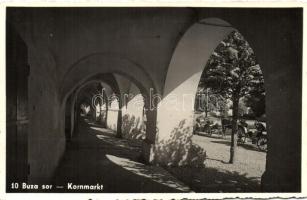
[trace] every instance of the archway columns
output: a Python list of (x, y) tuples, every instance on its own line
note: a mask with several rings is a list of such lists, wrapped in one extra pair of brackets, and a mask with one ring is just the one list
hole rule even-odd
[(122, 119), (123, 126), (122, 127), (123, 137), (128, 139), (137, 140), (141, 140), (145, 138), (146, 134), (144, 131), (144, 107), (145, 105), (143, 95), (138, 91), (136, 92), (132, 92), (128, 94), (125, 94), (123, 99), (122, 100), (124, 105), (122, 109), (123, 110)]
[[(195, 74), (181, 84), (162, 99), (158, 105), (157, 109), (150, 110), (147, 115), (148, 119), (147, 128), (147, 134), (143, 150), (148, 162), (156, 164), (168, 166), (196, 165), (203, 163), (204, 159), (204, 151), (200, 149), (196, 151), (192, 150), (193, 123), (194, 107), (196, 90), (199, 79), (201, 75), (201, 72)], [(157, 114), (156, 121), (153, 119)]]
[(120, 109), (118, 110), (117, 121), (117, 128), (116, 135), (118, 138), (122, 138), (122, 109)]
[[(253, 28), (258, 31), (255, 32), (249, 29), (244, 31), (251, 31), (248, 37), (250, 37), (251, 45), (257, 56), (260, 65), (263, 69), (266, 93), (266, 114), (268, 139), (268, 147), (266, 169), (261, 181), (263, 191), (268, 192), (299, 192), (301, 189), (301, 166), (302, 154), (301, 150), (302, 132), (301, 128), (302, 98), (301, 94), (302, 88), (301, 75), (302, 71), (302, 44), (300, 39), (302, 32), (301, 26), (299, 25), (301, 16), (294, 12), (287, 14), (288, 19), (280, 23), (280, 15), (275, 15), (274, 18), (270, 18), (270, 23), (257, 25)], [(266, 20), (267, 16), (271, 16), (271, 12), (270, 14), (261, 16)], [(264, 31), (262, 30), (270, 30), (270, 34)], [(264, 49), (263, 44), (266, 44)]]
[(76, 128), (77, 124), (78, 123), (75, 123), (77, 119), (78, 115), (78, 111), (76, 105), (76, 95), (74, 92), (72, 95), (72, 100), (71, 100), (72, 102), (70, 106), (70, 111), (71, 115), (70, 122), (71, 128), (70, 133), (70, 137), (72, 138)]
[[(285, 118), (276, 116), (293, 115), (295, 111), (293, 111), (291, 106), (283, 107), (281, 106), (287, 104), (288, 98), (281, 93), (279, 89), (275, 91), (269, 91), (267, 95), (267, 104), (269, 105), (274, 102), (280, 104), (273, 107), (267, 107), (267, 123), (269, 126), (267, 129), (269, 141), (268, 142), (268, 149), (266, 161), (266, 168), (261, 180), (262, 190), (266, 192), (295, 192), (300, 189), (301, 181), (301, 146), (299, 142), (301, 139), (301, 132), (295, 129), (300, 129), (299, 120), (292, 123)], [(297, 117), (293, 116), (293, 120)], [(280, 107), (280, 110), (275, 108)]]
[[(297, 75), (295, 75), (296, 71), (291, 70), (298, 67), (286, 61), (288, 59), (282, 60), (272, 56), (270, 59), (274, 60), (274, 62), (265, 63), (270, 70), (265, 80), (266, 87), (266, 110), (268, 141), (268, 149), (266, 161), (266, 169), (261, 181), (262, 190), (268, 192), (295, 192), (300, 190), (301, 180), (301, 129), (300, 106), (295, 106), (302, 103), (300, 93), (301, 86), (297, 85)], [(274, 48), (281, 49), (284, 44), (279, 45), (281, 46), (274, 46)], [(284, 49), (284, 53), (288, 50)]]
[(146, 113), (146, 120), (147, 118), (146, 125), (146, 137), (142, 144), (142, 159), (147, 163), (153, 163), (154, 159), (154, 151), (153, 153), (155, 143), (156, 135), (157, 109), (155, 108), (151, 108), (153, 109), (148, 109)]

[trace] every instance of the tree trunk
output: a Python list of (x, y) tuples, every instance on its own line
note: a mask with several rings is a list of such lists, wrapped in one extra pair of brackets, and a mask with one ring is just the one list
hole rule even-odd
[(231, 141), (230, 154), (230, 158), (229, 163), (234, 163), (236, 159), (237, 141), (237, 134), (238, 126), (237, 122), (238, 118), (238, 111), (239, 99), (238, 95), (234, 95), (233, 100), (233, 105), (232, 122), (232, 128)]
[(209, 91), (207, 87), (206, 92), (206, 101), (205, 114), (206, 114), (205, 117), (209, 116), (208, 115), (208, 109), (209, 111), (208, 106), (209, 101), (208, 96), (208, 91)]

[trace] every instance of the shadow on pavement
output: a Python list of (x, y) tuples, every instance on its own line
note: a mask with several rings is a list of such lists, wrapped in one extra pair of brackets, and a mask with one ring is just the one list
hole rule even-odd
[(255, 176), (255, 178), (251, 177), (247, 177), (246, 174), (240, 174), (236, 172), (223, 171), (208, 167), (200, 168), (194, 168), (196, 169), (179, 167), (177, 168), (172, 168), (168, 169), (174, 176), (185, 183), (190, 186), (193, 191), (198, 192), (210, 193), (225, 192), (235, 193), (236, 192), (261, 192), (259, 182)]
[[(54, 190), (50, 192), (101, 192), (114, 193), (119, 192), (123, 193), (156, 192), (186, 192), (190, 190), (167, 172), (157, 167), (144, 165), (140, 162), (141, 144), (123, 139), (116, 138), (116, 134), (109, 130), (97, 125), (86, 123), (82, 118), (78, 125), (78, 134), (72, 139), (71, 143), (67, 148), (65, 153), (54, 175), (53, 180)], [(99, 184), (103, 185), (103, 190), (92, 190), (86, 189), (76, 190), (68, 189), (69, 182), (75, 185), (94, 185)]]

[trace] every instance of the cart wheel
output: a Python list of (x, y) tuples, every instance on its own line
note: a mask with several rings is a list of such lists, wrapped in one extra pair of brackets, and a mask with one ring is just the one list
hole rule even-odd
[(257, 144), (258, 148), (262, 151), (266, 151), (267, 149), (267, 141), (268, 141), (267, 137), (261, 136), (260, 136), (257, 142)]

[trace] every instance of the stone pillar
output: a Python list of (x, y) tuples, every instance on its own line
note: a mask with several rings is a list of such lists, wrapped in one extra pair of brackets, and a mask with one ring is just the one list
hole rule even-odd
[[(268, 192), (297, 192), (301, 191), (301, 151), (302, 134), (301, 130), (302, 96), (302, 21), (302, 14), (294, 9), (287, 12), (287, 16), (281, 23), (280, 18), (281, 14), (277, 13), (273, 15), (270, 11), (265, 15), (252, 27), (241, 31), (244, 35), (246, 31), (247, 38), (256, 55), (264, 75), (264, 80), (266, 92), (266, 115), (268, 139), (268, 147), (266, 169), (261, 181), (263, 191)], [(262, 22), (268, 19), (268, 15), (270, 20), (266, 23)], [(247, 27), (242, 24), (242, 28)], [(278, 11), (283, 13), (286, 11)]]
[(142, 144), (142, 158), (145, 162), (146, 163), (152, 163), (154, 160), (154, 148), (156, 136), (157, 127), (156, 126), (157, 114), (157, 110), (153, 108), (154, 109), (147, 109), (146, 114), (146, 137)]
[(122, 138), (122, 110), (120, 105), (118, 112), (117, 119), (117, 128), (116, 135), (118, 138)]
[[(266, 170), (262, 177), (262, 190), (269, 192), (296, 192), (300, 191), (301, 179), (301, 114), (301, 71), (298, 57), (296, 61), (294, 59), (299, 53), (291, 50), (287, 47), (287, 43), (283, 43), (278, 46), (275, 42), (274, 47), (274, 51), (279, 50), (275, 55), (273, 55), (263, 62), (267, 72), (265, 77), (266, 93), (266, 110), (268, 141), (268, 150), (267, 155)], [(282, 56), (283, 58), (277, 56), (279, 51), (283, 52), (291, 52), (291, 56)]]
[(202, 164), (204, 160), (204, 152), (202, 151), (197, 155), (191, 155), (193, 129), (194, 107), (196, 90), (202, 71), (193, 75), (175, 88), (169, 94), (165, 96), (159, 104), (158, 109), (157, 122), (158, 132), (156, 138), (154, 152), (154, 161), (161, 165), (174, 166), (190, 165), (193, 158), (198, 164)]

